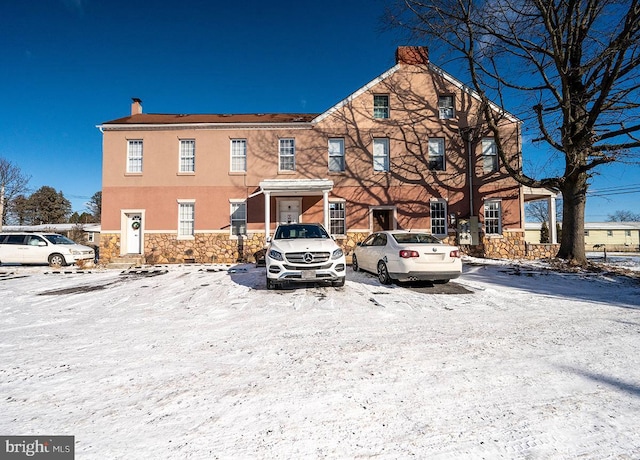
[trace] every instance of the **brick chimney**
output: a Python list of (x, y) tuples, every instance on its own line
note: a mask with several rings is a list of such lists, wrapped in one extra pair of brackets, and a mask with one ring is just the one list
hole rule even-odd
[(142, 103), (141, 99), (137, 98), (132, 98), (131, 111), (131, 115), (142, 114)]
[(428, 47), (412, 46), (399, 46), (396, 51), (396, 64), (419, 65), (425, 65), (429, 63), (428, 54)]

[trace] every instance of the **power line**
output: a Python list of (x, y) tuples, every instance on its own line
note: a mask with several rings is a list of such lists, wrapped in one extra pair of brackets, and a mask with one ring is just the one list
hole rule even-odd
[(632, 185), (603, 188), (594, 190), (587, 191), (587, 196), (592, 197), (600, 197), (618, 195), (624, 195), (631, 194), (640, 193), (640, 184), (632, 184)]

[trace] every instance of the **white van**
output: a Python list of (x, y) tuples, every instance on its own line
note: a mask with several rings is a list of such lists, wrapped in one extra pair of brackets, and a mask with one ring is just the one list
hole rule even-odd
[(95, 254), (92, 248), (78, 244), (66, 237), (55, 233), (0, 233), (0, 264), (10, 263), (25, 264), (48, 264), (54, 266), (65, 266), (74, 263), (78, 260), (94, 260)]

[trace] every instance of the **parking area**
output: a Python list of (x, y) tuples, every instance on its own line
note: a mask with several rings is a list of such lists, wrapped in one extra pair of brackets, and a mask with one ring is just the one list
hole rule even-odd
[(344, 288), (313, 286), (267, 291), (264, 267), (182, 266), (154, 267), (123, 272), (111, 270), (57, 271), (44, 267), (1, 268), (0, 282), (0, 392), (0, 431), (4, 433), (74, 435), (77, 454), (83, 458), (465, 458), (634, 458), (640, 451), (635, 422), (640, 408), (640, 356), (628, 351), (640, 348), (640, 287), (636, 281), (606, 275), (557, 273), (532, 267), (484, 263), (466, 265), (462, 278), (434, 288), (452, 289), (457, 292), (436, 291), (430, 286), (381, 285), (373, 275), (349, 272)]

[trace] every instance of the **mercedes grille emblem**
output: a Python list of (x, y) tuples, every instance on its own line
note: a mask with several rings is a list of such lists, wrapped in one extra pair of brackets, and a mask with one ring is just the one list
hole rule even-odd
[(312, 254), (308, 252), (304, 254), (304, 260), (307, 264), (312, 263), (314, 258)]

